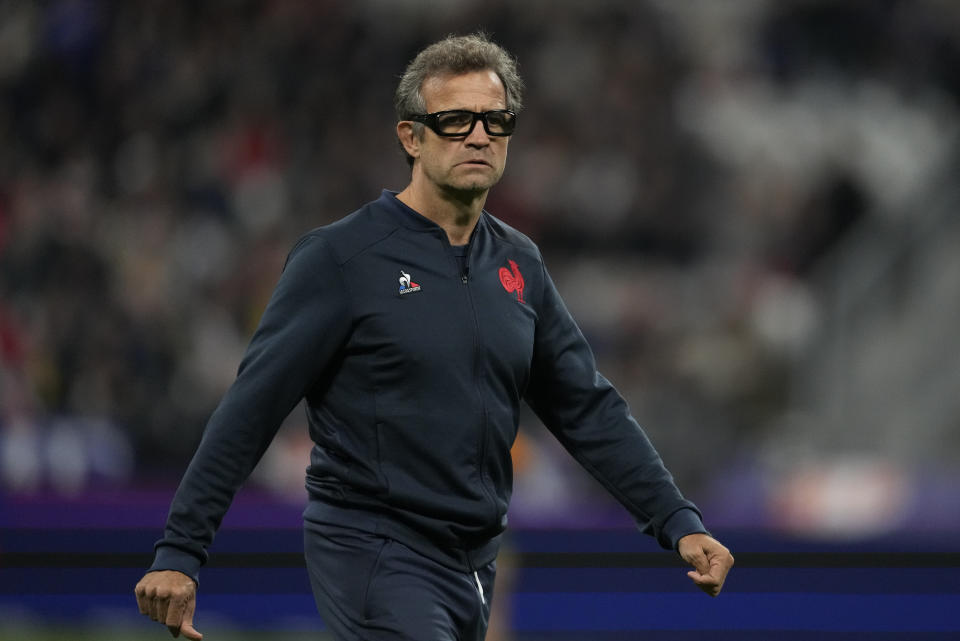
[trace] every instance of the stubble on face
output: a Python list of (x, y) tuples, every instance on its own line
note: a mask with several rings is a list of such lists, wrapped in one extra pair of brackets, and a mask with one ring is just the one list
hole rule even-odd
[[(445, 138), (425, 129), (422, 135), (421, 168), (426, 178), (439, 190), (454, 196), (469, 197), (484, 194), (498, 182), (504, 171), (509, 138), (487, 136), (481, 122), (477, 122), (473, 131), (463, 138)], [(422, 89), (429, 113), (451, 109), (463, 109), (479, 112), (505, 108), (505, 91), (499, 78), (493, 71), (478, 71), (458, 75), (427, 78)]]

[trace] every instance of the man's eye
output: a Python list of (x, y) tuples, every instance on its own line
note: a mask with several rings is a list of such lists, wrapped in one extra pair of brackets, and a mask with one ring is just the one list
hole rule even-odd
[(437, 119), (441, 127), (463, 127), (468, 125), (472, 120), (472, 114), (463, 112), (459, 113), (453, 113), (445, 114)]
[(506, 125), (508, 121), (508, 116), (504, 114), (495, 113), (488, 115), (487, 120), (490, 126), (496, 128), (503, 129)]

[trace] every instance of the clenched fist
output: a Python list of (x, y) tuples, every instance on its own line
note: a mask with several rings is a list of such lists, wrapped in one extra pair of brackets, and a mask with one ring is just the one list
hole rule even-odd
[(174, 638), (182, 635), (192, 641), (200, 641), (203, 635), (194, 628), (192, 621), (195, 609), (196, 585), (192, 579), (181, 572), (165, 570), (147, 573), (134, 588), (140, 612), (155, 621), (165, 624)]

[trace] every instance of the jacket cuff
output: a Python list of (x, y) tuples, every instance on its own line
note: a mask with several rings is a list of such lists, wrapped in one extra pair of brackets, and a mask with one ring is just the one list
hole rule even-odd
[(193, 581), (199, 585), (198, 576), (203, 562), (194, 555), (178, 548), (168, 545), (157, 545), (153, 563), (147, 571), (149, 572), (167, 570), (173, 570), (178, 571), (190, 577)]
[(683, 508), (678, 510), (667, 519), (662, 528), (660, 538), (662, 543), (668, 543), (670, 548), (676, 551), (680, 539), (687, 535), (695, 533), (700, 533), (709, 534), (703, 523), (699, 513), (695, 510), (690, 508)]

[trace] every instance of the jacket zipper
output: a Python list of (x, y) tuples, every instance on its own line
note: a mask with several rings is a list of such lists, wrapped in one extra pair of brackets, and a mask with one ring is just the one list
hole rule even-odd
[[(487, 497), (490, 508), (493, 513), (493, 521), (497, 520), (497, 511), (495, 498), (488, 487), (484, 477), (483, 466), (486, 456), (488, 434), (488, 418), (486, 404), (480, 382), (483, 370), (482, 365), (482, 347), (480, 339), (480, 328), (476, 308), (469, 285), (469, 272), (470, 258), (476, 238), (474, 238), (468, 247), (464, 262), (465, 270), (460, 272), (459, 263), (454, 255), (448, 238), (443, 234), (443, 240), (455, 268), (460, 274), (461, 283), (465, 286), (465, 293), (469, 303), (474, 323), (474, 372), (476, 388), (482, 414), (482, 421), (479, 439), (479, 457), (477, 463), (477, 473), (483, 493)], [(478, 226), (482, 223), (478, 220)]]

